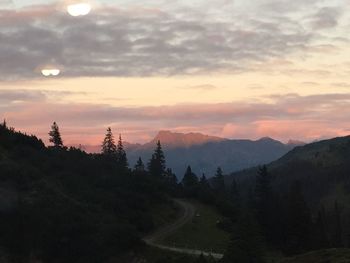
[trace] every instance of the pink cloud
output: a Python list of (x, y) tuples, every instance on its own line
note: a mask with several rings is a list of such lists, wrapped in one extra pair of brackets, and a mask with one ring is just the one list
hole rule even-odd
[[(193, 104), (153, 107), (114, 107), (106, 105), (72, 103), (68, 104), (51, 103), (40, 97), (40, 101), (36, 96), (23, 97), (19, 92), (12, 94), (2, 94), (6, 107), (0, 107), (0, 118), (6, 118), (10, 124), (20, 130), (35, 134), (47, 141), (47, 133), (53, 121), (59, 122), (64, 139), (67, 144), (99, 145), (104, 135), (106, 127), (111, 126), (116, 135), (121, 133), (126, 141), (133, 142), (147, 142), (160, 130), (172, 130), (178, 132), (199, 132), (229, 138), (242, 138), (255, 139), (267, 136), (286, 141), (294, 139), (309, 141), (327, 137), (343, 136), (349, 134), (350, 126), (347, 115), (350, 116), (349, 94), (333, 94), (306, 96), (300, 96), (296, 94), (270, 96), (274, 103), (241, 102), (214, 104)], [(20, 103), (16, 102), (16, 96), (22, 96), (21, 100), (29, 100)]]

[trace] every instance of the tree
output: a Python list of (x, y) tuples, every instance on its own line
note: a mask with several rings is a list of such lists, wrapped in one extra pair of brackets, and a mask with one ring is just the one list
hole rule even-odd
[(226, 251), (222, 260), (223, 263), (231, 263), (235, 262), (240, 263), (264, 263), (265, 261), (263, 256), (262, 241), (260, 234), (259, 227), (254, 217), (248, 209), (243, 211), (239, 219), (232, 234), (231, 240)]
[(213, 184), (214, 190), (218, 192), (219, 193), (225, 193), (225, 183), (222, 169), (220, 168), (222, 167), (218, 167), (215, 175), (213, 179)]
[(155, 176), (156, 177), (161, 178), (165, 175), (166, 163), (164, 154), (160, 141), (158, 140), (156, 148), (153, 154), (152, 155), (151, 159), (148, 164), (148, 169), (151, 175)]
[(267, 167), (264, 165), (258, 169), (256, 178), (255, 191), (255, 207), (257, 218), (262, 230), (269, 241), (271, 241), (271, 236), (274, 230), (273, 229), (273, 223), (274, 219), (273, 200), (273, 195), (271, 185), (270, 176), (268, 172)]
[(3, 128), (7, 128), (7, 124), (6, 119), (4, 119), (2, 124)]
[(199, 182), (201, 187), (204, 188), (210, 187), (209, 183), (205, 175), (206, 174), (202, 174), (202, 175)]
[(312, 248), (313, 250), (317, 250), (327, 248), (329, 247), (329, 239), (327, 235), (326, 222), (326, 213), (323, 205), (321, 207), (318, 212), (315, 224), (313, 224), (313, 230), (311, 234), (312, 238)]
[(341, 247), (343, 246), (342, 237), (342, 229), (341, 220), (341, 216), (338, 203), (337, 200), (334, 205), (334, 229), (333, 246), (336, 247)]
[(184, 176), (182, 182), (183, 187), (186, 195), (191, 196), (195, 196), (197, 193), (199, 181), (198, 182), (198, 177), (192, 171), (191, 166), (188, 166), (187, 168)]
[(52, 144), (53, 142), (54, 147), (63, 147), (63, 142), (60, 133), (59, 128), (56, 122), (54, 122), (51, 127), (51, 131), (49, 133), (50, 138), (49, 140)]
[(118, 145), (117, 146), (116, 153), (116, 157), (117, 165), (121, 172), (122, 171), (127, 171), (128, 167), (128, 163), (126, 153), (124, 149), (123, 143), (121, 135), (119, 135)]
[(168, 192), (175, 194), (178, 190), (178, 180), (175, 174), (172, 170), (171, 168), (167, 168), (164, 176), (167, 189), (168, 189)]
[(135, 170), (135, 171), (139, 172), (143, 172), (145, 171), (145, 167), (143, 162), (140, 156), (134, 168)]
[(233, 179), (229, 190), (229, 195), (231, 200), (235, 202), (237, 202), (239, 200), (240, 196), (239, 189), (238, 190), (238, 185), (235, 179)]
[(112, 156), (116, 155), (117, 149), (117, 148), (115, 144), (114, 137), (112, 131), (110, 127), (108, 127), (107, 130), (105, 137), (102, 144), (102, 148), (101, 150), (102, 154), (103, 154), (107, 156)]
[(289, 192), (287, 199), (287, 208), (286, 206), (287, 214), (286, 245), (286, 252), (290, 254), (294, 254), (301, 253), (305, 251), (310, 248), (310, 241), (311, 219), (311, 214), (309, 209), (306, 203), (303, 195), (301, 183), (297, 181), (293, 183)]

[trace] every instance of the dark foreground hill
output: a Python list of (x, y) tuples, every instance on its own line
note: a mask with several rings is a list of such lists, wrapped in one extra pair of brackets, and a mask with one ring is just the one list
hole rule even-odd
[(159, 182), (148, 176), (143, 176), (127, 171), (122, 172), (109, 160), (100, 155), (89, 155), (77, 149), (53, 148), (48, 148), (34, 136), (29, 136), (19, 133), (0, 125), (0, 259), (3, 253), (13, 262), (63, 262), (67, 263), (92, 262), (105, 262), (110, 258), (124, 252), (138, 244), (141, 236), (153, 229), (155, 221), (151, 214), (152, 210), (159, 205), (166, 207), (170, 206)]
[(171, 167), (180, 180), (184, 174), (186, 168), (189, 164), (198, 175), (205, 173), (207, 177), (212, 177), (219, 165), (225, 172), (232, 172), (255, 166), (273, 161), (279, 158), (295, 147), (296, 143), (284, 144), (270, 138), (263, 138), (257, 141), (245, 140), (232, 140), (195, 133), (184, 134), (180, 133), (175, 133), (168, 131), (161, 131), (152, 141), (143, 145), (129, 145), (127, 148), (128, 157), (131, 164), (135, 163), (140, 156), (144, 161), (150, 156), (153, 150), (155, 143), (160, 139), (166, 156), (168, 166)]
[[(326, 237), (333, 242), (334, 246), (350, 245), (350, 140), (350, 136), (313, 143), (303, 146), (297, 147), (278, 160), (267, 165), (267, 169), (270, 177), (272, 187), (282, 198), (286, 196), (293, 184), (298, 183), (302, 188), (302, 192), (315, 220), (321, 220), (325, 227)], [(228, 183), (234, 178), (244, 193), (248, 193), (254, 191), (258, 168), (251, 168), (231, 175), (226, 178)]]

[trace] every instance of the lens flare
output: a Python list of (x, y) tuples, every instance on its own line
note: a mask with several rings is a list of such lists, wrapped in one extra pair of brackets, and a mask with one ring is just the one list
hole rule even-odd
[(88, 3), (77, 3), (75, 4), (71, 4), (67, 6), (67, 11), (71, 16), (75, 17), (88, 15), (90, 12), (92, 8), (90, 4)]
[(53, 76), (51, 77), (57, 76), (59, 75), (61, 71), (58, 69), (52, 69), (46, 68), (48, 69), (42, 69), (41, 72), (43, 76), (48, 77)]

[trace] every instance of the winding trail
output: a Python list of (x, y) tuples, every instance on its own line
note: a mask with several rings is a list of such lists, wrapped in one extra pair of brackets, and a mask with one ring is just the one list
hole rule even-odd
[(214, 253), (200, 250), (189, 249), (183, 248), (160, 245), (159, 242), (171, 234), (179, 229), (194, 218), (196, 209), (192, 204), (183, 200), (178, 199), (174, 199), (174, 203), (175, 202), (182, 208), (183, 212), (181, 217), (172, 223), (168, 225), (162, 227), (150, 235), (144, 238), (143, 241), (147, 244), (154, 247), (165, 250), (186, 254), (193, 255), (199, 255), (203, 254), (205, 256), (211, 256), (217, 259), (221, 259), (223, 256), (223, 254)]

